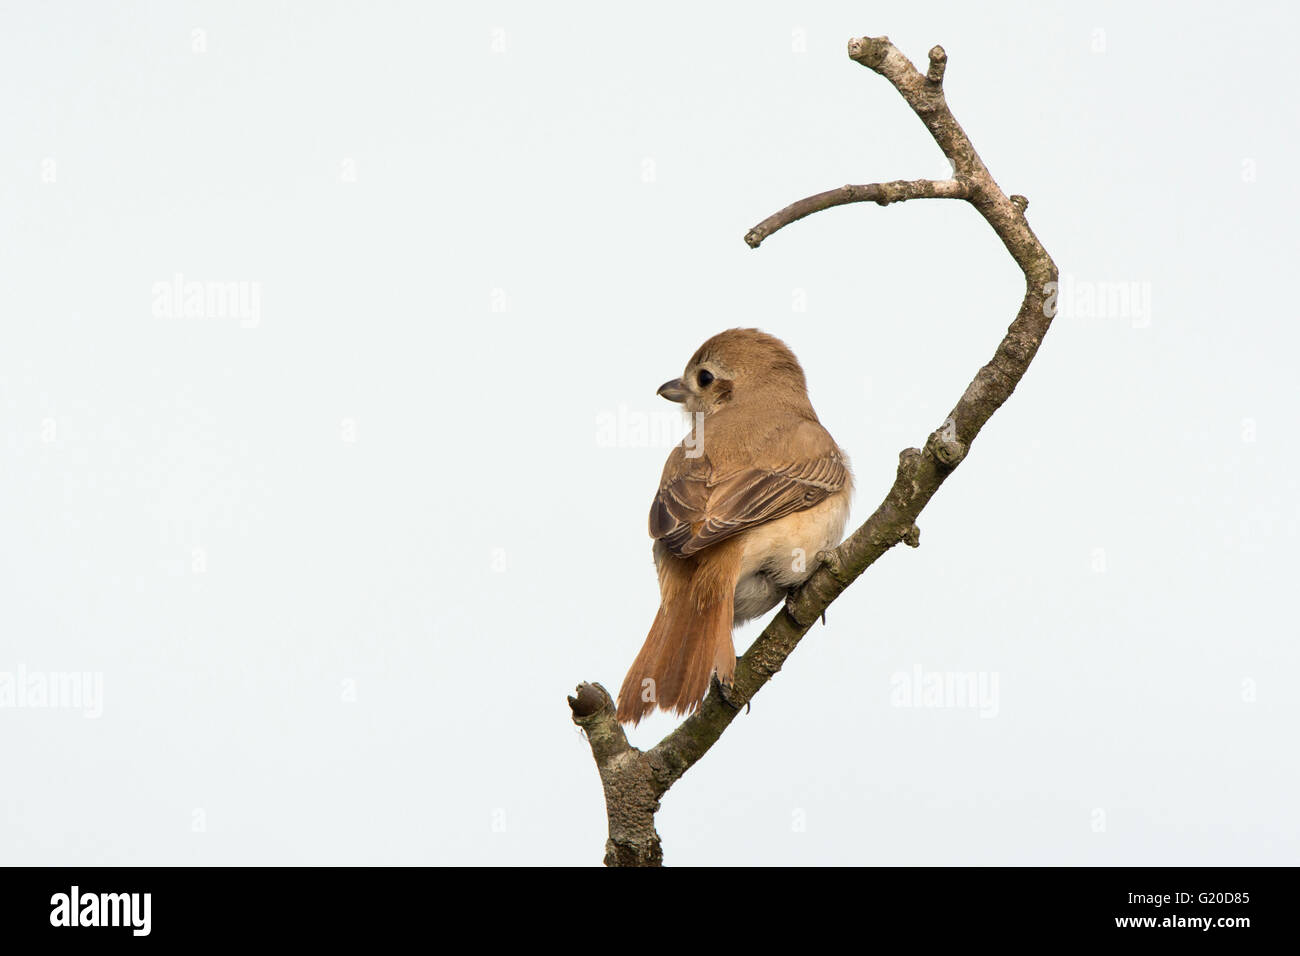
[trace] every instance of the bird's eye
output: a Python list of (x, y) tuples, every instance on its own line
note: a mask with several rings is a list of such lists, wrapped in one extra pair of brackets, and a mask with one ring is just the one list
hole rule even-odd
[(709, 370), (701, 370), (698, 374), (697, 379), (699, 386), (703, 388), (709, 386), (714, 380), (714, 376)]

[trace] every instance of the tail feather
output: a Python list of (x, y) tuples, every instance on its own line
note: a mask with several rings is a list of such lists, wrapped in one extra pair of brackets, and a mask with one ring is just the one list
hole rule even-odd
[(675, 574), (666, 575), (662, 602), (645, 642), (626, 677), (619, 694), (618, 721), (636, 724), (656, 707), (685, 715), (695, 709), (706, 695), (714, 672), (725, 685), (734, 677), (735, 655), (732, 633), (735, 588), (741, 550), (729, 542), (715, 546), (694, 559), (666, 558), (682, 564)]

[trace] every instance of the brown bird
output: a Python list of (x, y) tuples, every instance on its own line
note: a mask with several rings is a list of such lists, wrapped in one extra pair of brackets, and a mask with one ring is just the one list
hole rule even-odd
[(682, 377), (663, 384), (657, 392), (692, 413), (692, 431), (669, 455), (648, 520), (662, 601), (647, 638), (620, 690), (617, 715), (620, 722), (636, 724), (655, 708), (688, 714), (703, 700), (715, 672), (723, 686), (731, 685), (736, 661), (731, 627), (769, 611), (817, 568), (817, 553), (839, 544), (848, 515), (852, 478), (847, 458), (819, 421), (809, 401), (804, 373), (796, 357), (781, 340), (755, 329), (730, 329), (708, 339), (688, 362)]

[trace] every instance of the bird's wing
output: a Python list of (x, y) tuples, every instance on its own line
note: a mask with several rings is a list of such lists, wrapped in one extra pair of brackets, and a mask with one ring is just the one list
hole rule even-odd
[(706, 453), (695, 458), (686, 458), (681, 448), (674, 449), (650, 512), (650, 534), (663, 541), (674, 554), (684, 558), (744, 530), (811, 507), (844, 488), (850, 477), (846, 459), (821, 426), (810, 422), (793, 441), (779, 443), (787, 447), (788, 456), (779, 458), (759, 452), (751, 457), (758, 462), (775, 458), (771, 465), (758, 464), (723, 470), (713, 463)]

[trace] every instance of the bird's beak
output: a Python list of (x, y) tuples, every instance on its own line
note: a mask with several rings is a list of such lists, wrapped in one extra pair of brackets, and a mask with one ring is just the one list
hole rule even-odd
[(657, 394), (673, 402), (684, 403), (691, 393), (682, 379), (675, 379), (661, 385), (657, 390)]

